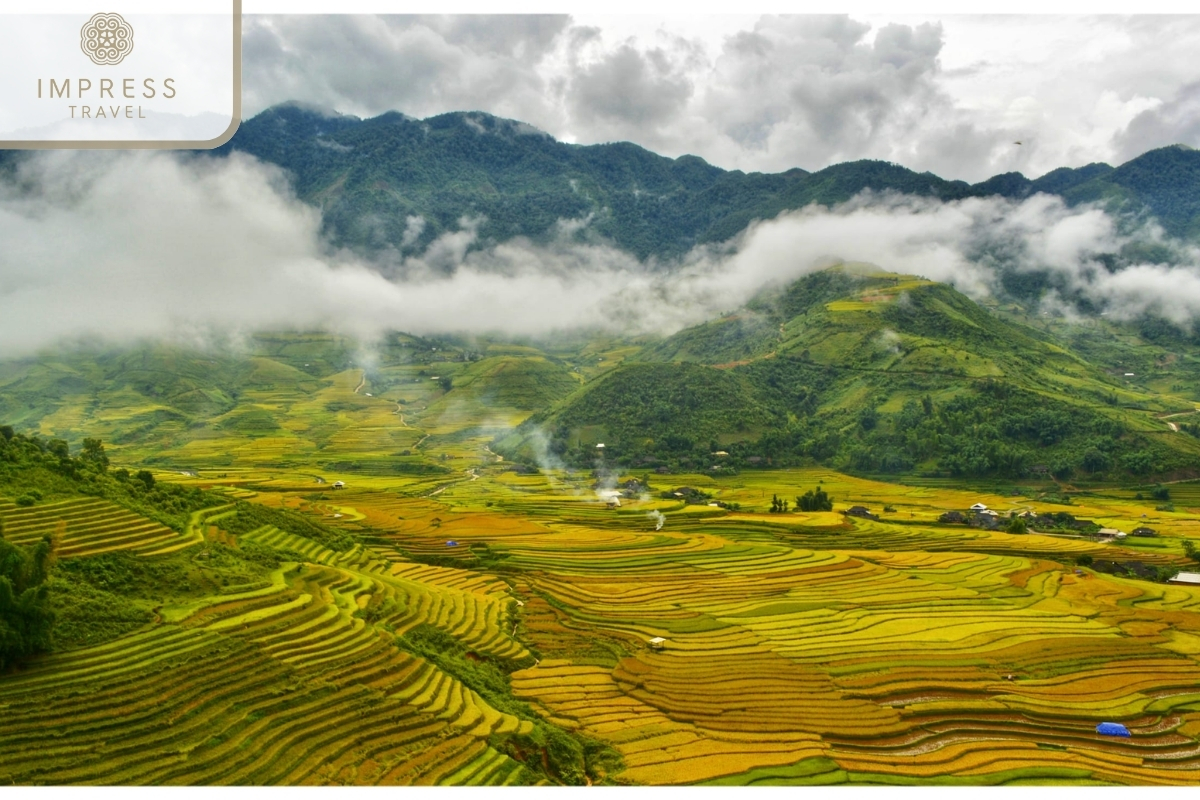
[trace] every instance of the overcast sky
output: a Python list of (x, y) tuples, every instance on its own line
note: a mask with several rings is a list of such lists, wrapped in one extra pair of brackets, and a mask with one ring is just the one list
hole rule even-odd
[(696, 154), (723, 168), (777, 172), (797, 166), (811, 170), (855, 158), (880, 158), (970, 182), (1015, 169), (1033, 178), (1054, 168), (1103, 161), (1118, 164), (1151, 148), (1178, 142), (1200, 147), (1200, 75), (1194, 65), (1200, 46), (1200, 16), (798, 16), (588, 16), (248, 16), (244, 25), (244, 106), (246, 117), (284, 100), (301, 100), (364, 117), (395, 109), (418, 118), (455, 110), (478, 110), (526, 121), (563, 140), (584, 143), (629, 140), (666, 155)]

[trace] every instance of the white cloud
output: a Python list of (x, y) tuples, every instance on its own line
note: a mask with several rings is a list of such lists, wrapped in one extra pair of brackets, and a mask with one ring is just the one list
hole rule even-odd
[(478, 110), (529, 122), (561, 139), (585, 144), (626, 138), (668, 156), (694, 153), (719, 166), (753, 171), (814, 170), (845, 159), (876, 158), (970, 182), (1017, 169), (1034, 178), (1057, 167), (1128, 159), (1148, 147), (1179, 141), (1200, 147), (1200, 112), (1195, 103), (1193, 55), (1200, 46), (1200, 17), (1008, 16), (578, 17), (509, 16), (487, 17), (248, 17), (245, 27), (245, 105), (249, 114), (286, 99), (307, 101), (366, 117), (395, 109), (419, 118), (449, 111)]
[(148, 339), (199, 341), (235, 338), (257, 330), (328, 328), (368, 339), (388, 330), (539, 335), (577, 327), (669, 332), (739, 306), (765, 286), (784, 283), (839, 260), (872, 262), (886, 269), (945, 281), (978, 298), (997, 286), (996, 253), (1013, 269), (1051, 269), (1079, 292), (1109, 305), (1121, 317), (1151, 309), (1184, 323), (1200, 312), (1200, 253), (1182, 252), (1184, 266), (1140, 265), (1114, 275), (1097, 262), (1096, 254), (1116, 250), (1130, 238), (1097, 208), (1068, 208), (1055, 198), (1039, 196), (1017, 203), (992, 198), (943, 203), (925, 198), (863, 195), (833, 210), (812, 206), (754, 224), (730, 242), (695, 249), (675, 264), (645, 263), (602, 244), (579, 244), (573, 235), (587, 220), (565, 221), (556, 240), (541, 244), (519, 238), (474, 251), (477, 221), (469, 218), (402, 263), (392, 279), (350, 254), (331, 252), (320, 239), (319, 213), (294, 199), (278, 171), (241, 155), (224, 160), (145, 153), (39, 153), (23, 163), (16, 181), (0, 185), (0, 340), (8, 357), (63, 343), (125, 344)]

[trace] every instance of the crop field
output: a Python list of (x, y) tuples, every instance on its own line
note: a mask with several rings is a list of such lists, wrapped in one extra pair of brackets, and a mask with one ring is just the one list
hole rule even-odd
[(132, 513), (114, 504), (101, 500), (75, 500), (43, 505), (33, 508), (19, 508), (13, 504), (0, 502), (0, 516), (5, 522), (5, 537), (14, 544), (29, 545), (47, 534), (58, 536), (60, 540), (58, 551), (60, 557), (84, 556), (126, 550), (142, 555), (160, 555), (175, 552), (198, 542), (200, 538), (195, 531), (179, 534), (162, 525)]
[[(432, 495), (383, 479), (311, 501), (294, 492), (262, 492), (254, 500), (303, 510), (347, 531), (371, 532), (370, 543), (340, 553), (268, 526), (237, 537), (292, 553), (298, 558), (261, 587), (161, 612), (159, 625), (99, 648), (57, 655), (5, 686), (3, 702), (15, 708), (55, 674), (90, 687), (84, 708), (29, 709), (31, 730), (5, 735), (1, 765), (18, 782), (47, 778), (103, 782), (497, 782), (530, 779), (487, 739), (530, 723), (496, 710), (454, 678), (387, 645), (385, 634), (428, 623), (448, 632), (473, 652), (517, 660), (534, 653), (537, 662), (512, 673), (512, 691), (548, 723), (608, 743), (622, 755), (626, 783), (1192, 783), (1200, 778), (1200, 590), (1107, 575), (1073, 566), (1077, 556), (1171, 563), (1177, 542), (1196, 534), (1182, 512), (1158, 512), (1153, 520), (1176, 537), (1154, 553), (1072, 536), (992, 532), (935, 524), (936, 512), (982, 499), (1001, 509), (1010, 498), (878, 483), (822, 471), (760, 473), (723, 480), (694, 476), (670, 476), (730, 501), (822, 482), (836, 497), (896, 508), (879, 521), (850, 519), (836, 511), (778, 516), (646, 498), (607, 510), (572, 476), (517, 475), (496, 462)], [(156, 646), (165, 657), (204, 668), (190, 648), (224, 647), (255, 676), (195, 699), (181, 686), (139, 725), (172, 727), (174, 718), (205, 720), (206, 740), (188, 726), (130, 760), (105, 757), (61, 773), (27, 771), (15, 755), (61, 714), (77, 721), (82, 745), (128, 685), (121, 666)], [(1139, 504), (1118, 498), (1097, 497), (1071, 510), (1109, 520), (1140, 519)], [(1095, 733), (1098, 721), (1123, 721), (1133, 738), (1116, 740)], [(390, 600), (388, 615), (363, 623), (353, 610)], [(302, 716), (321, 734), (291, 739)], [(656, 509), (667, 521), (655, 532)]]
[[(161, 423), (162, 441), (113, 445), (113, 464), (150, 465), (159, 485), (207, 490), (210, 504), (162, 523), (99, 497), (0, 498), (4, 537), (18, 546), (53, 537), (61, 571), (101, 579), (88, 602), (112, 603), (122, 575), (162, 575), (163, 597), (130, 591), (139, 614), (0, 674), (0, 784), (724, 784), (1194, 784), (1200, 781), (1200, 588), (1163, 583), (1162, 574), (1185, 569), (1200, 538), (1200, 487), (1173, 482), (1170, 505), (1143, 498), (1131, 487), (1072, 489), (1069, 502), (1045, 485), (971, 487), (947, 478), (888, 483), (817, 467), (663, 474), (648, 471), (532, 469), (515, 466), (491, 449), (495, 434), (616, 355), (599, 348), (569, 361), (513, 365), (513, 351), (496, 350), (474, 361), (296, 376), (316, 355), (299, 349), (287, 364), (258, 362), (238, 403), (187, 438)], [(1000, 513), (1062, 513), (1125, 531), (1149, 525), (1157, 536), (1111, 540), (1063, 528), (1015, 533), (938, 521), (977, 502)], [(767, 513), (773, 496), (790, 500), (819, 486), (833, 499), (833, 511)], [(533, 372), (550, 387), (535, 397), (503, 383)], [(633, 480), (641, 484), (608, 508), (599, 490)], [(87, 422), (67, 403), (44, 426)], [(1130, 738), (1097, 735), (1100, 721), (1126, 724)], [(560, 769), (553, 760), (565, 753), (586, 768)], [(839, 313), (874, 313), (875, 300)], [(848, 516), (857, 504), (877, 518)]]

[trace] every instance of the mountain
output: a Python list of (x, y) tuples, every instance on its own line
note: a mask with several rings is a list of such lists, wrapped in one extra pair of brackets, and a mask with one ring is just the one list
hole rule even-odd
[(972, 186), (885, 162), (865, 160), (839, 164), (811, 173), (798, 168), (774, 174), (722, 170), (693, 155), (667, 159), (629, 142), (583, 146), (560, 142), (527, 124), (478, 112), (456, 112), (418, 120), (393, 111), (367, 120), (291, 103), (275, 106), (244, 122), (232, 140), (215, 153), (246, 152), (290, 171), (300, 198), (321, 208), (326, 232), (336, 243), (371, 252), (416, 252), (442, 232), (459, 228), (463, 217), (485, 218), (479, 230), (482, 243), (520, 236), (543, 238), (556, 234), (559, 219), (592, 219), (583, 236), (598, 236), (642, 258), (677, 256), (697, 244), (729, 239), (752, 222), (812, 203), (835, 204), (864, 190), (893, 191), (948, 200), (977, 196), (1025, 197), (1039, 191), (1062, 196), (1069, 203), (1104, 201), (1117, 211), (1153, 214), (1171, 234), (1200, 237), (1200, 153), (1180, 145), (1152, 151), (1116, 168), (1103, 164), (1057, 169), (1033, 181), (1017, 172), (999, 175)]
[(570, 463), (590, 466), (602, 441), (605, 458), (627, 467), (721, 468), (759, 464), (824, 463), (847, 471), (1016, 477), (1043, 470), (1062, 478), (1194, 472), (1200, 442), (1153, 417), (1187, 404), (1183, 400), (1136, 389), (1123, 379), (1064, 348), (1054, 337), (985, 309), (950, 287), (914, 277), (879, 272), (863, 265), (844, 265), (807, 276), (785, 288), (764, 294), (736, 312), (685, 330), (644, 348), (635, 358), (530, 419), (496, 448), (515, 457), (536, 458), (538, 442), (548, 435), (550, 453)]

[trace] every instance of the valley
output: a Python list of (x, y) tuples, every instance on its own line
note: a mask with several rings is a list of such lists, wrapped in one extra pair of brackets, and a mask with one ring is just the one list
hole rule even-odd
[[(1194, 413), (1194, 352), (1188, 343), (1154, 344), (1127, 327), (1049, 325), (1017, 310), (985, 309), (941, 285), (846, 264), (765, 294), (746, 309), (663, 339), (590, 335), (547, 342), (395, 334), (371, 347), (329, 333), (262, 333), (240, 351), (157, 346), (102, 353), (65, 351), (0, 367), (5, 439), (0, 453), (1, 545), (17, 552), (49, 537), (56, 561), (44, 585), (55, 616), (52, 645), (0, 673), (0, 782), (23, 784), (1048, 784), (1189, 784), (1200, 780), (1200, 588), (1168, 582), (1191, 568), (1200, 531), (1199, 440), (1166, 424)], [(1138, 373), (1133, 381), (1088, 357), (1106, 336)], [(964, 462), (962, 441), (1008, 443), (1008, 461)], [(801, 512), (800, 495), (820, 487), (832, 509)], [(886, 470), (862, 453), (874, 447), (903, 455)], [(1123, 722), (1131, 738), (1100, 736), (1097, 724)]]

